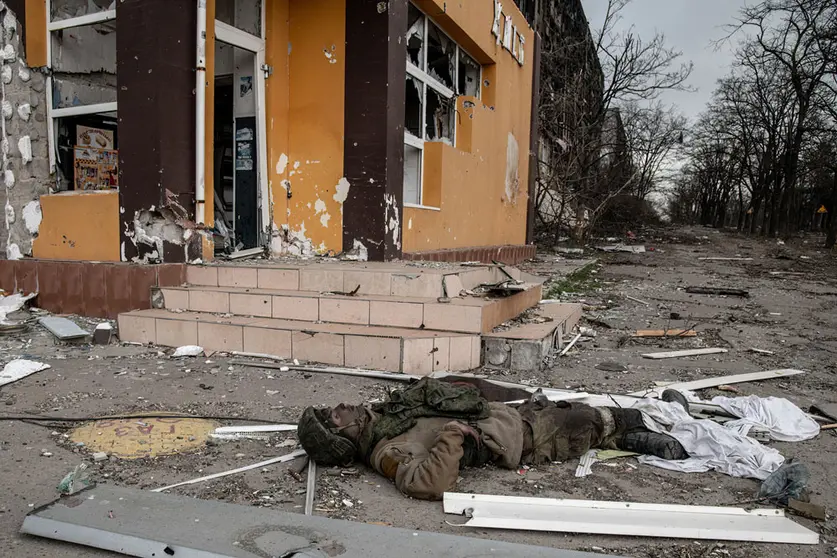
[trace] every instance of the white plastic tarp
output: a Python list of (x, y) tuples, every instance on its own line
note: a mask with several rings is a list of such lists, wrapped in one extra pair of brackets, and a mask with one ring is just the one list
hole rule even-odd
[(679, 441), (690, 456), (689, 459), (677, 461), (664, 460), (653, 456), (642, 456), (638, 458), (640, 462), (662, 468), (684, 472), (702, 472), (714, 470), (736, 477), (746, 477), (764, 480), (783, 464), (784, 458), (776, 449), (765, 446), (750, 438), (741, 434), (735, 429), (728, 428), (710, 420), (700, 420), (692, 418), (678, 403), (670, 403), (655, 399), (647, 398), (638, 401), (633, 407), (643, 412), (646, 425), (651, 430), (669, 434)]
[(0, 375), (0, 386), (2, 386), (19, 380), (34, 373), (50, 368), (48, 364), (28, 360), (19, 359), (11, 361), (5, 365)]
[(752, 395), (748, 397), (731, 398), (720, 396), (712, 399), (711, 403), (719, 406), (729, 413), (741, 418), (735, 421), (730, 421), (725, 425), (729, 428), (740, 428), (749, 432), (749, 427), (757, 427), (767, 431), (773, 440), (788, 442), (795, 442), (811, 439), (819, 435), (820, 428), (816, 421), (811, 418), (798, 407), (785, 398), (769, 397), (764, 398)]
[(35, 297), (35, 293), (27, 295), (15, 294), (4, 296), (0, 296), (0, 324), (7, 324), (12, 323), (7, 320), (7, 315), (22, 309), (27, 301)]

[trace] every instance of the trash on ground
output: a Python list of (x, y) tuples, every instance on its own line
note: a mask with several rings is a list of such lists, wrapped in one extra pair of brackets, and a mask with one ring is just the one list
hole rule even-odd
[(97, 345), (107, 345), (111, 343), (113, 335), (113, 328), (110, 323), (106, 322), (98, 324), (94, 330), (93, 337), (93, 343)]
[(201, 356), (205, 353), (203, 347), (192, 345), (178, 347), (172, 355), (173, 358), (186, 357), (194, 357)]
[(66, 475), (62, 479), (57, 487), (58, 492), (63, 495), (71, 495), (84, 489), (94, 484), (90, 477), (90, 472), (87, 463), (81, 463)]
[(670, 329), (668, 330), (637, 330), (632, 336), (641, 338), (643, 337), (654, 338), (670, 338), (693, 337), (697, 336), (697, 332), (692, 329), (685, 330), (683, 329)]
[(703, 349), (696, 349), (676, 351), (643, 354), (642, 357), (649, 359), (662, 359), (677, 358), (699, 356), (728, 353), (728, 349), (718, 348), (707, 348)]
[(694, 294), (713, 295), (726, 296), (749, 297), (749, 292), (742, 289), (712, 287), (690, 286), (685, 289), (687, 293)]
[(38, 293), (34, 293), (26, 295), (18, 293), (9, 295), (0, 296), (0, 324), (15, 325), (18, 323), (9, 320), (8, 315), (23, 309), (28, 301), (36, 297)]
[(759, 499), (768, 501), (778, 506), (787, 506), (790, 499), (807, 501), (807, 487), (810, 480), (810, 471), (803, 463), (790, 459), (763, 481), (758, 494)]
[(261, 439), (268, 438), (280, 432), (288, 432), (297, 430), (297, 425), (283, 424), (275, 425), (238, 426), (218, 427), (211, 433), (211, 437), (215, 439), (240, 439), (244, 438), (257, 439)]
[(755, 348), (750, 348), (749, 351), (758, 354), (769, 355), (773, 355), (776, 354), (772, 351)]
[(630, 296), (626, 296), (627, 299), (635, 302), (640, 303), (646, 306), (649, 306), (650, 304), (649, 302)]
[(7, 363), (0, 374), (0, 386), (2, 386), (19, 380), (37, 372), (44, 370), (49, 369), (50, 365), (40, 362), (22, 359), (16, 359)]
[(637, 253), (645, 253), (647, 248), (643, 245), (636, 245), (616, 244), (618, 245), (601, 246), (597, 246), (596, 249), (600, 251), (607, 252), (614, 252)]

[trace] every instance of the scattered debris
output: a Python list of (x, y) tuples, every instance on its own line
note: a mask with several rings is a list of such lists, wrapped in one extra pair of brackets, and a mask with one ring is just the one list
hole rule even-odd
[(353, 290), (349, 291), (325, 291), (320, 294), (326, 295), (339, 296), (343, 296), (352, 297), (358, 294), (360, 287), (359, 283)]
[(603, 362), (596, 365), (596, 369), (608, 372), (624, 372), (628, 370), (628, 368), (622, 364), (615, 362)]
[(729, 296), (736, 296), (745, 298), (749, 298), (749, 292), (745, 290), (732, 288), (708, 287), (690, 286), (685, 289), (687, 293), (694, 294)]
[(578, 328), (579, 334), (587, 338), (595, 338), (597, 335), (596, 331), (592, 328), (584, 327), (583, 326)]
[(417, 377), (405, 374), (382, 372), (347, 368), (329, 367), (302, 366), (297, 363), (291, 366), (284, 366), (274, 363), (255, 362), (239, 360), (232, 360), (229, 364), (247, 367), (275, 369), (282, 371), (292, 370), (297, 371), (366, 377), (391, 380), (401, 382), (408, 382), (413, 381)]
[(472, 527), (533, 530), (552, 532), (742, 541), (801, 544), (818, 544), (820, 535), (786, 518), (782, 510), (697, 506), (627, 502), (552, 499), (472, 494), (444, 493), (444, 511), (448, 514), (465, 515), (471, 519), (463, 526)]
[(686, 330), (682, 329), (671, 329), (669, 330), (637, 330), (633, 335), (633, 337), (640, 338), (655, 338), (659, 337), (664, 338), (695, 337), (698, 333), (693, 329)]
[(172, 488), (187, 485), (194, 484), (243, 472), (267, 466), (276, 463), (289, 461), (308, 454), (303, 450), (297, 450), (288, 454), (243, 467), (227, 471), (217, 473), (151, 490), (151, 492), (163, 492)]
[(834, 421), (837, 421), (837, 404), (827, 403), (817, 403), (819, 404), (812, 405), (809, 410), (813, 414), (817, 414), (827, 418)]
[(700, 257), (698, 261), (715, 261), (748, 262), (754, 260), (754, 258), (748, 257)]
[(89, 333), (78, 326), (78, 325), (66, 318), (55, 316), (49, 316), (38, 319), (39, 323), (49, 331), (58, 339), (62, 341), (77, 341), (88, 337)]
[(687, 357), (698, 356), (727, 353), (729, 349), (717, 348), (706, 348), (702, 349), (696, 349), (675, 351), (643, 354), (642, 357), (650, 359), (663, 359)]
[[(787, 377), (805, 373), (801, 370), (787, 369), (766, 371), (729, 376), (722, 376), (666, 385), (666, 389), (674, 389), (680, 391), (688, 390), (693, 391), (725, 385), (755, 381), (783, 377)], [(633, 396), (642, 397), (649, 395), (649, 391), (640, 391), (629, 394)]]
[(582, 336), (581, 332), (574, 337), (560, 353), (560, 356), (564, 356), (569, 352)]
[(6, 295), (0, 296), (0, 324), (11, 325), (15, 325), (19, 322), (12, 322), (8, 320), (8, 316), (23, 309), (28, 301), (36, 297), (38, 293), (34, 293), (27, 295), (17, 293), (17, 294)]
[(58, 492), (63, 495), (71, 495), (84, 489), (94, 484), (89, 475), (88, 464), (83, 462), (77, 466), (65, 476), (62, 479), (57, 487)]
[(30, 375), (50, 368), (47, 364), (29, 360), (21, 359), (17, 359), (11, 361), (5, 365), (0, 375), (0, 386), (2, 386), (17, 381)]
[(257, 247), (255, 248), (242, 250), (238, 250), (231, 253), (226, 256), (226, 259), (231, 260), (242, 260), (254, 258), (265, 255), (265, 249), (262, 247)]
[(268, 437), (279, 432), (297, 431), (297, 425), (285, 424), (278, 424), (275, 425), (237, 426), (220, 427), (215, 429), (211, 434), (212, 439), (240, 439), (244, 438), (261, 439)]
[(94, 462), (99, 462), (106, 461), (108, 458), (108, 454), (105, 452), (96, 452), (91, 455), (93, 456), (92, 457)]
[(111, 343), (113, 336), (113, 328), (110, 323), (104, 322), (97, 325), (93, 334), (93, 343), (97, 345), (108, 345)]
[(776, 354), (772, 351), (754, 348), (750, 348), (749, 351), (757, 354), (772, 355)]
[(788, 508), (803, 517), (824, 522), (827, 518), (826, 509), (821, 505), (800, 501), (793, 498), (790, 498), (788, 502)]
[(205, 353), (203, 347), (192, 345), (178, 347), (172, 355), (173, 358), (188, 357), (196, 357), (201, 356)]
[(650, 303), (640, 299), (630, 296), (626, 296), (626, 298), (635, 302), (640, 303), (646, 306), (648, 306), (651, 304)]
[(634, 245), (618, 244), (616, 245), (604, 246), (600, 246), (596, 247), (597, 250), (605, 252), (614, 252), (637, 253), (645, 253), (647, 248), (643, 245)]

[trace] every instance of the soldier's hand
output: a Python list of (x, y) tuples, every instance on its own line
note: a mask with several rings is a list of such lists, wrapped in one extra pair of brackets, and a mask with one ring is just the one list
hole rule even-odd
[(479, 446), (481, 442), (479, 433), (472, 427), (461, 422), (457, 421), (451, 421), (445, 425), (444, 429), (457, 430), (462, 433), (464, 437), (471, 436)]

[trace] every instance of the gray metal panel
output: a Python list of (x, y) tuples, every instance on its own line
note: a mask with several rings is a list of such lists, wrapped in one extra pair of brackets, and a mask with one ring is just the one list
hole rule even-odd
[(51, 316), (38, 319), (39, 323), (59, 339), (64, 340), (76, 339), (88, 336), (90, 334), (73, 322), (65, 318)]
[(270, 556), (338, 556), (342, 558), (391, 558), (396, 551), (400, 558), (436, 556), (471, 558), (480, 557), (581, 558), (595, 555), (569, 551), (386, 527), (283, 512), (111, 486), (98, 486), (59, 500), (31, 512), (24, 520), (23, 533), (70, 542), (144, 558), (164, 558), (169, 555), (178, 558), (250, 558)]

